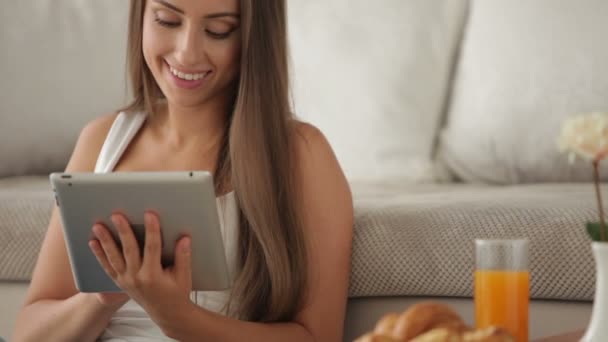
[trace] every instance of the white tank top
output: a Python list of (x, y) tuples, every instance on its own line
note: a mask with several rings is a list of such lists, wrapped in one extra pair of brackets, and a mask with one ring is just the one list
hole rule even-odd
[[(104, 333), (100, 336), (99, 341), (174, 341), (164, 335), (158, 326), (151, 320), (146, 312), (135, 301), (130, 300), (113, 315)], [(95, 172), (102, 173), (112, 172), (129, 144), (145, 121), (147, 116), (145, 113), (120, 113), (115, 120), (107, 136), (96, 163)], [(230, 277), (233, 281), (236, 275), (237, 256), (238, 212), (233, 191), (217, 199), (219, 216)], [(223, 291), (207, 291), (193, 292), (191, 299), (203, 308), (218, 313), (226, 315), (226, 306), (231, 290)]]

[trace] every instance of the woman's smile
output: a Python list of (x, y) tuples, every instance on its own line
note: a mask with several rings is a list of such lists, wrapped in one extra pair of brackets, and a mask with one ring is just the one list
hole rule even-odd
[(203, 70), (197, 71), (185, 70), (177, 68), (172, 66), (165, 60), (166, 74), (169, 79), (176, 87), (184, 89), (195, 89), (200, 87), (205, 84), (212, 72), (211, 70)]

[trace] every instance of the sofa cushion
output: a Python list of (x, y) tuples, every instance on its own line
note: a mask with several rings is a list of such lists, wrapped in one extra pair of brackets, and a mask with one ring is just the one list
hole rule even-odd
[(384, 0), (379, 4), (365, 0), (290, 0), (289, 5), (290, 35), (293, 76), (295, 110), (299, 117), (318, 126), (327, 136), (348, 178), (352, 180), (365, 180), (395, 177), (410, 181), (426, 180), (432, 178), (431, 167), (432, 146), (438, 129), (456, 49), (463, 29), (467, 0), (444, 1), (440, 0)]
[[(594, 292), (594, 265), (590, 241), (585, 232), (585, 222), (598, 220), (594, 191), (590, 184), (557, 184), (491, 186), (459, 184), (447, 185), (436, 184), (369, 186), (354, 186), (355, 214), (355, 228), (350, 285), (350, 297), (403, 295), (428, 296), (472, 296), (474, 263), (474, 238), (528, 238), (530, 242), (531, 296), (538, 299), (592, 300)], [(608, 198), (608, 190), (602, 193)]]
[[(473, 287), (474, 238), (528, 237), (531, 242), (531, 295), (535, 299), (591, 300), (594, 292), (594, 265), (589, 241), (584, 232), (584, 222), (597, 219), (592, 186), (585, 184), (553, 184), (505, 187), (462, 185), (405, 185), (396, 183), (391, 185), (372, 185), (355, 184), (353, 188), (355, 203), (355, 227), (350, 284), (350, 297), (406, 295), (419, 296), (471, 296)], [(52, 205), (52, 195), (46, 177), (40, 178), (20, 178), (0, 181), (0, 280), (29, 280), (48, 221)]]
[(53, 205), (53, 197), (48, 178), (44, 177), (15, 177), (13, 178), (0, 178), (0, 280), (7, 280), (18, 281), (30, 279), (49, 221)]
[[(472, 1), (470, 16), (464, 40), (446, 128), (442, 135), (440, 153), (442, 159), (462, 180), (479, 182), (502, 183), (584, 181), (593, 179), (590, 163), (581, 162), (569, 167), (567, 155), (558, 153), (557, 144), (561, 123), (565, 118), (581, 113), (608, 110), (608, 46), (606, 42), (608, 2), (603, 0), (566, 1), (562, 0), (512, 1), (508, 0)], [(608, 167), (601, 170), (603, 179), (608, 180)]]
[(41, 174), (64, 169), (80, 130), (86, 122), (96, 116), (116, 110), (126, 102), (125, 66), (126, 32), (128, 1), (120, 0), (89, 1), (83, 0), (53, 1), (49, 0), (22, 0), (11, 4), (9, 8), (0, 11), (0, 44), (3, 58), (0, 67), (0, 169), (0, 177), (12, 175)]

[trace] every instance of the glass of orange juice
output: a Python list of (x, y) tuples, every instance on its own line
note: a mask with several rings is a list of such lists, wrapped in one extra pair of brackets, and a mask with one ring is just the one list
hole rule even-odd
[(498, 326), (505, 329), (516, 338), (517, 342), (528, 342), (529, 278), (529, 243), (527, 239), (504, 240), (500, 239), (475, 239), (476, 253), (475, 282), (474, 291), (476, 325), (478, 329), (493, 326)]

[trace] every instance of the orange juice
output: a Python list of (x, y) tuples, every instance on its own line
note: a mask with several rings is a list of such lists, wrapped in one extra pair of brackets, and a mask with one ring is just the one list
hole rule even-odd
[(529, 296), (529, 273), (526, 271), (507, 271), (479, 270), (475, 272), (475, 296), (476, 328), (482, 328), (493, 326), (499, 326), (505, 329), (515, 337), (517, 342), (528, 342), (528, 318)]

